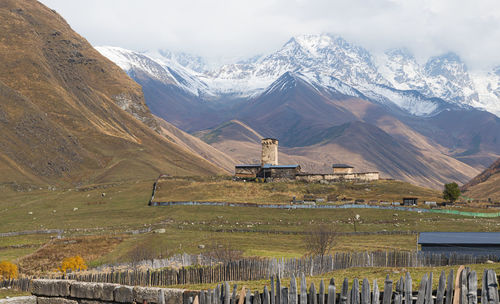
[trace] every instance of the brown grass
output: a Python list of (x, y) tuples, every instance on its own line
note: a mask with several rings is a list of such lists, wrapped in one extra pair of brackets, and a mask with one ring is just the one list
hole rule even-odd
[(124, 236), (89, 236), (87, 237), (82, 237), (59, 239), (55, 239), (47, 243), (38, 250), (31, 254), (21, 259), (18, 264), (20, 270), (23, 274), (30, 275), (45, 271), (55, 271), (64, 258), (78, 255), (82, 256), (85, 261), (91, 261), (113, 250), (119, 244), (123, 241)]
[(313, 183), (291, 182), (263, 183), (235, 181), (226, 179), (178, 178), (166, 178), (158, 182), (155, 201), (211, 201), (245, 203), (289, 203), (295, 196), (297, 200), (303, 199), (304, 195), (310, 195), (327, 200), (328, 197), (334, 197), (352, 199), (374, 200), (397, 201), (402, 202), (402, 198), (406, 196), (415, 196), (422, 200), (438, 201), (442, 200), (440, 191), (425, 188), (394, 180), (383, 180), (366, 183), (345, 182), (327, 185)]

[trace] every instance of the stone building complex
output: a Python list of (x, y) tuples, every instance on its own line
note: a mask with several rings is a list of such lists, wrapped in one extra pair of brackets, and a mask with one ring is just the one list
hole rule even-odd
[(242, 179), (262, 178), (276, 180), (295, 180), (307, 182), (329, 182), (352, 181), (371, 181), (379, 179), (379, 172), (373, 172), (355, 173), (353, 167), (345, 164), (332, 164), (332, 173), (327, 174), (307, 173), (301, 171), (301, 167), (297, 164), (293, 165), (279, 165), (278, 160), (278, 140), (271, 138), (263, 138), (262, 142), (261, 164), (241, 164), (235, 166), (235, 176)]

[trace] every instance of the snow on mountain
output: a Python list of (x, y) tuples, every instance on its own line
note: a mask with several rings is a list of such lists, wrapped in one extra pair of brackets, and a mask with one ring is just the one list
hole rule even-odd
[(98, 50), (125, 70), (141, 69), (159, 79), (171, 81), (190, 94), (207, 99), (230, 98), (250, 98), (262, 93), (275, 81), (287, 72), (295, 73), (315, 86), (335, 91), (345, 95), (358, 97), (363, 96), (390, 107), (396, 106), (410, 114), (420, 116), (432, 116), (448, 107), (466, 107), (471, 106), (492, 112), (500, 116), (500, 67), (488, 72), (478, 72), (470, 73), (465, 65), (455, 53), (449, 53), (431, 58), (424, 64), (419, 64), (413, 55), (406, 49), (392, 49), (376, 57), (362, 47), (349, 42), (338, 36), (329, 34), (294, 36), (278, 50), (268, 55), (254, 57), (231, 64), (226, 64), (216, 68), (200, 57), (182, 53), (176, 53), (164, 50), (139, 53), (111, 47), (97, 47)]
[[(225, 65), (219, 69), (206, 75), (217, 90), (218, 85), (230, 83), (237, 83), (228, 89), (227, 86), (218, 90), (225, 92), (238, 92), (250, 95), (263, 89), (286, 72), (300, 72), (306, 74), (332, 76), (351, 86), (356, 86), (373, 83), (385, 85), (390, 84), (378, 72), (370, 54), (367, 50), (349, 43), (341, 37), (327, 34), (323, 35), (308, 35), (291, 38), (280, 50), (266, 56), (261, 57), (255, 61), (243, 64), (233, 64)], [(241, 80), (245, 80), (246, 86), (237, 85)]]
[(200, 73), (204, 73), (210, 69), (210, 64), (203, 58), (199, 56), (194, 55), (183, 52), (174, 52), (167, 50), (159, 50), (155, 52), (146, 52), (146, 54), (150, 55), (154, 58), (160, 58), (164, 60), (166, 59), (170, 61), (171, 63), (175, 63), (180, 65), (190, 70)]
[(158, 63), (143, 55), (132, 51), (117, 47), (105, 47), (96, 47), (97, 50), (103, 55), (116, 64), (121, 68), (128, 73), (135, 69), (143, 71), (149, 74), (155, 78), (165, 83), (170, 84), (176, 84), (174, 77)]
[(379, 72), (389, 81), (392, 87), (401, 90), (416, 90), (424, 94), (429, 95), (430, 91), (425, 79), (425, 75), (422, 67), (417, 62), (414, 56), (406, 49), (389, 49), (381, 56), (377, 57), (377, 63), (379, 68)]
[(483, 71), (473, 72), (471, 73), (475, 88), (478, 94), (479, 101), (471, 105), (491, 112), (495, 114), (500, 117), (500, 66), (495, 68), (488, 72)]
[(132, 51), (117, 47), (101, 46), (95, 48), (103, 55), (114, 62), (130, 75), (139, 71), (146, 73), (151, 77), (160, 81), (166, 84), (176, 85), (190, 94), (200, 97), (204, 97), (208, 98), (213, 97), (207, 85), (201, 80), (198, 73), (183, 66), (176, 61), (162, 55), (161, 52), (151, 52), (141, 53)]
[(465, 65), (456, 54), (450, 52), (443, 55), (430, 58), (425, 65), (424, 70), (427, 77), (427, 82), (433, 95), (458, 104), (472, 105), (473, 103), (478, 101), (478, 95), (474, 88), (474, 84), (471, 79)]

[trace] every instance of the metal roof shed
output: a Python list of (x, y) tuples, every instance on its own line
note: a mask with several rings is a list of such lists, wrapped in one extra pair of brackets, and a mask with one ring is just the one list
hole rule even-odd
[(421, 247), (421, 252), (440, 253), (451, 253), (479, 255), (494, 255), (500, 258), (500, 232), (423, 232), (419, 234), (418, 243)]

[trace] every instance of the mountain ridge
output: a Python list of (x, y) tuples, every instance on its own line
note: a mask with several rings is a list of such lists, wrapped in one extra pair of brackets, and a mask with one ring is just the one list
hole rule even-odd
[[(4, 65), (0, 72), (0, 123), (2, 131), (0, 138), (0, 183), (6, 183), (75, 186), (92, 183), (110, 182), (133, 179), (155, 178), (159, 173), (168, 173), (175, 170), (181, 174), (217, 174), (223, 172), (198, 156), (186, 152), (159, 134), (159, 125), (151, 113), (144, 100), (141, 87), (124, 73), (122, 69), (96, 51), (85, 39), (73, 31), (63, 18), (39, 2), (28, 0), (5, 0), (0, 3), (0, 29), (3, 35), (0, 45), (0, 61)], [(184, 162), (182, 168), (175, 162), (177, 158)]]

